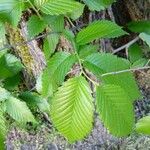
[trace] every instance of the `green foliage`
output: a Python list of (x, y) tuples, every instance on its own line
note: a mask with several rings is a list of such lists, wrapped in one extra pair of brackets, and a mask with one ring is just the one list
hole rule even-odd
[(142, 40), (146, 42), (149, 47), (150, 47), (150, 35), (145, 33), (141, 33), (139, 36)]
[(138, 121), (138, 123), (136, 125), (136, 130), (138, 133), (142, 133), (145, 134), (150, 135), (150, 116), (145, 116), (147, 117), (144, 117)]
[[(107, 53), (108, 54), (102, 53), (95, 53), (93, 54), (92, 54), (87, 57), (86, 58), (83, 64), (84, 64), (85, 67), (99, 77), (101, 75), (105, 73), (120, 71), (122, 70), (129, 69), (130, 65), (130, 63), (124, 59), (118, 57), (114, 55)], [(111, 66), (110, 64), (111, 62)]]
[[(42, 96), (47, 97), (52, 96), (54, 90), (55, 91), (59, 85), (61, 85), (65, 78), (68, 72), (76, 61), (76, 59), (75, 55), (70, 55), (69, 53), (65, 52), (57, 52), (48, 62), (47, 67), (43, 73), (39, 78), (37, 81), (37, 89), (40, 94), (42, 94)], [(50, 82), (47, 82), (48, 81)]]
[(43, 5), (49, 1), (47, 0), (34, 0), (34, 3), (37, 8), (39, 8)]
[[(20, 28), (20, 22), (23, 15), (27, 21), (27, 27), (30, 39), (43, 33), (48, 36), (42, 36), (39, 45), (43, 50), (47, 63), (46, 67), (36, 80), (36, 89), (34, 88), (29, 91), (22, 89), (17, 85), (22, 84), (24, 77), (20, 72), (25, 69), (21, 62), (18, 58), (11, 54), (12, 51), (0, 51), (0, 100), (1, 104), (0, 113), (0, 144), (3, 144), (6, 133), (5, 118), (5, 112), (18, 123), (24, 125), (28, 122), (37, 123), (31, 111), (33, 108), (43, 113), (50, 113), (51, 118), (54, 125), (59, 132), (67, 138), (71, 143), (82, 139), (88, 135), (92, 128), (94, 120), (94, 104), (102, 121), (111, 134), (120, 137), (129, 135), (132, 131), (134, 127), (134, 119), (133, 102), (141, 96), (133, 74), (130, 69), (133, 68), (143, 67), (149, 61), (143, 57), (142, 49), (136, 44), (128, 47), (128, 56), (129, 60), (119, 57), (109, 53), (101, 53), (98, 46), (91, 43), (95, 40), (105, 38), (115, 38), (129, 34), (114, 22), (106, 20), (95, 21), (84, 28), (77, 31), (71, 19), (76, 20), (83, 14), (85, 4), (93, 11), (100, 11), (112, 4), (116, 0), (83, 0), (83, 3), (76, 0), (31, 0), (27, 1), (17, 0), (0, 0), (0, 24), (1, 30), (0, 47), (6, 42), (5, 35), (6, 34), (5, 25), (6, 22), (12, 25), (16, 28)], [(128, 27), (131, 31), (140, 33), (139, 37), (150, 46), (149, 27), (149, 21), (141, 21), (128, 23)], [(136, 126), (137, 132), (149, 133), (149, 119), (148, 117), (143, 121), (139, 121)], [(91, 91), (88, 82), (92, 83), (95, 88)], [(89, 72), (95, 75), (95, 80), (89, 76)], [(64, 48), (57, 48), (62, 46), (69, 46), (69, 50)], [(65, 37), (64, 41), (60, 40), (60, 37)], [(74, 27), (70, 29), (68, 23)], [(25, 16), (30, 12), (30, 16)], [(96, 103), (93, 99), (93, 96), (96, 100)], [(7, 91), (10, 89), (11, 93)], [(3, 113), (1, 109), (5, 111)]]
[[(106, 54), (102, 53), (100, 54), (96, 53), (89, 56), (85, 59), (84, 65), (87, 69), (91, 71), (106, 84), (112, 84), (121, 86), (129, 95), (129, 96), (131, 99), (133, 101), (139, 98), (140, 96), (140, 94), (137, 85), (133, 76), (131, 72), (127, 72), (117, 73), (119, 74), (113, 73), (112, 74), (109, 72), (115, 72), (129, 69), (130, 67), (130, 63), (124, 59), (117, 57), (111, 54)], [(110, 64), (111, 62), (111, 66)]]
[(84, 45), (96, 39), (101, 38), (113, 38), (121, 36), (126, 34), (126, 32), (121, 29), (122, 28), (118, 26), (118, 25), (113, 22), (105, 20), (101, 20), (103, 21), (96, 21), (93, 23), (89, 25), (89, 26), (82, 30), (77, 34), (76, 41), (79, 45)]
[(49, 25), (51, 30), (55, 32), (62, 32), (64, 29), (64, 16), (62, 15), (58, 16), (44, 15), (43, 18), (45, 22)]
[(5, 146), (5, 144), (4, 143), (7, 131), (7, 128), (5, 122), (6, 124), (6, 120), (3, 114), (3, 112), (1, 108), (0, 109), (0, 150), (4, 150)]
[(138, 68), (143, 67), (148, 63), (148, 59), (144, 58), (144, 55), (142, 50), (140, 46), (136, 43), (135, 43), (129, 47), (128, 50), (128, 57), (130, 61), (132, 64), (131, 63), (131, 68)]
[(21, 1), (13, 0), (1, 0), (0, 3), (0, 12), (4, 12), (2, 11), (6, 12), (11, 10)]
[(45, 38), (43, 47), (45, 56), (47, 60), (48, 60), (53, 53), (54, 53), (56, 48), (59, 41), (59, 35), (57, 34), (50, 34), (52, 35), (48, 35), (46, 39)]
[(13, 26), (17, 27), (18, 23), (19, 22), (22, 15), (22, 10), (23, 12), (25, 8), (25, 4), (21, 2), (23, 1), (19, 0), (15, 0), (16, 2), (15, 8), (14, 6), (12, 10), (11, 9), (11, 16), (10, 14), (10, 11), (8, 15), (9, 15), (10, 15), (9, 17), (10, 18), (10, 22)]
[(40, 18), (34, 15), (32, 16), (31, 17), (29, 20), (27, 25), (29, 33), (29, 37), (32, 38), (37, 35), (43, 31), (45, 30), (43, 29), (45, 29), (47, 25), (46, 24), (43, 20), (40, 20)]
[(102, 4), (107, 6), (111, 4), (117, 0), (101, 0)]
[(90, 10), (94, 11), (94, 10), (98, 11), (103, 10), (108, 6), (114, 2), (116, 0), (91, 0), (93, 1), (89, 0), (83, 0), (86, 5), (90, 8)]
[(14, 76), (15, 75), (23, 69), (23, 65), (22, 65), (20, 60), (18, 58), (11, 54), (6, 54), (1, 57), (0, 58), (0, 64), (1, 68), (0, 73), (0, 79), (3, 79)]
[(22, 12), (25, 8), (25, 6), (23, 2), (21, 1), (23, 0), (1, 0), (0, 3), (0, 21), (1, 21), (5, 22), (6, 20), (14, 26), (17, 26), (22, 14)]
[(10, 93), (6, 90), (4, 88), (0, 87), (0, 101), (3, 101), (9, 98), (10, 97)]
[(148, 62), (148, 60), (144, 58), (142, 58), (134, 62), (131, 66), (131, 68), (137, 68), (144, 67)]
[(15, 120), (20, 124), (24, 124), (28, 122), (34, 122), (34, 123), (36, 122), (34, 118), (34, 117), (31, 112), (27, 106), (25, 102), (20, 101), (20, 100), (13, 97), (9, 97), (7, 101), (6, 102), (6, 112)]
[(142, 50), (139, 46), (139, 45), (135, 43), (136, 44), (131, 45), (128, 49), (128, 56), (131, 63), (133, 63), (142, 58), (143, 55)]
[(82, 139), (90, 132), (92, 128), (93, 118), (93, 114), (94, 108), (93, 101), (92, 97), (90, 93), (91, 93), (89, 86), (87, 82), (84, 78), (80, 76), (81, 77), (76, 77), (71, 79), (64, 83), (64, 85), (58, 89), (58, 91), (54, 96), (51, 103), (51, 116), (54, 124), (61, 133), (71, 142)]
[(32, 93), (27, 91), (22, 93), (19, 95), (19, 99), (20, 98), (26, 102), (29, 106), (37, 108), (35, 107), (38, 107), (40, 111), (45, 112), (49, 112), (50, 111), (50, 107), (49, 104), (46, 99), (43, 98), (39, 95), (35, 93)]
[(17, 74), (12, 77), (5, 79), (3, 83), (4, 84), (4, 88), (8, 89), (6, 90), (11, 90), (12, 91), (16, 88), (18, 88), (16, 87), (20, 84), (21, 78), (21, 74)]
[(128, 27), (131, 31), (139, 33), (144, 32), (150, 34), (150, 21), (132, 21), (134, 22), (130, 22), (128, 25)]
[(90, 10), (94, 11), (94, 10), (98, 11), (103, 10), (105, 9), (101, 2), (98, 0), (91, 0), (93, 1), (89, 0), (83, 0), (85, 4), (89, 7)]
[(117, 85), (124, 89), (126, 93), (127, 93), (129, 97), (132, 102), (139, 99), (140, 97), (141, 99), (141, 95), (139, 89), (137, 85), (134, 77), (132, 73), (130, 72), (126, 72), (124, 73), (120, 73), (115, 75), (115, 74), (103, 76), (102, 79), (103, 83), (108, 84), (112, 84)]
[(65, 14), (70, 13), (78, 9), (78, 6), (79, 8), (81, 4), (73, 0), (72, 1), (70, 0), (45, 0), (43, 1), (39, 0), (35, 0), (35, 3), (38, 8), (39, 9), (44, 13), (46, 14), (55, 15)]
[(68, 15), (68, 16), (74, 20), (78, 19), (83, 13), (84, 9), (84, 7), (85, 5), (80, 4), (80, 6), (78, 8)]
[(96, 99), (97, 107), (98, 111), (100, 115), (100, 117), (104, 123), (104, 124), (109, 130), (113, 135), (120, 137), (129, 135), (131, 133), (134, 123), (134, 112), (132, 103), (129, 98), (127, 93), (119, 86), (111, 84), (105, 84), (107, 85), (103, 85), (97, 88), (97, 95), (96, 93), (97, 101)]
[(17, 122), (21, 125), (25, 125), (27, 122), (31, 122), (36, 123), (34, 117), (31, 112), (27, 106), (25, 102), (23, 102), (16, 98), (12, 96), (12, 94), (5, 89), (1, 87), (0, 88), (0, 99), (1, 103), (0, 108), (0, 150), (4, 150), (5, 145), (4, 144), (5, 139), (7, 131), (6, 122), (6, 120), (4, 116), (6, 113), (11, 117)]
[(84, 59), (88, 56), (94, 53), (97, 53), (98, 49), (98, 45), (84, 45), (86, 46), (81, 46), (79, 50), (79, 55), (81, 59)]

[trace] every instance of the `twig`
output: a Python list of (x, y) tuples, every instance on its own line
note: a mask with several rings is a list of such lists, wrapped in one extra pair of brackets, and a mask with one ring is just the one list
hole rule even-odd
[(93, 80), (83, 71), (82, 70), (83, 75), (92, 83), (96, 86), (99, 86), (99, 83), (98, 83)]
[(70, 23), (72, 27), (76, 27), (75, 26), (69, 17), (67, 17), (68, 22)]
[(149, 59), (145, 66), (148, 66), (150, 62), (150, 59)]
[(24, 45), (29, 43), (33, 41), (33, 40), (37, 40), (45, 37), (52, 34), (59, 34), (62, 32), (47, 32), (49, 33), (45, 33), (36, 37), (31, 39), (24, 42), (19, 42), (13, 45), (6, 44), (4, 47), (0, 48), (0, 52), (2, 50), (4, 50), (8, 48), (15, 48), (13, 47)]
[(35, 7), (30, 0), (26, 1), (29, 3), (38, 16), (41, 20), (43, 19), (38, 11)]
[(139, 37), (136, 37), (136, 38), (124, 45), (120, 47), (113, 51), (113, 55), (114, 54), (124, 49), (127, 49), (128, 48), (133, 44), (139, 40)]
[[(7, 49), (13, 48), (14, 47), (19, 46), (30, 43), (31, 42), (34, 40), (36, 40), (44, 38), (49, 35), (54, 34), (61, 34), (61, 32), (48, 32), (46, 33), (45, 33), (36, 37), (24, 42), (16, 43), (15, 45), (5, 44), (4, 47), (0, 48), (0, 51)], [(80, 28), (81, 27), (87, 26), (86, 25), (85, 23), (84, 25), (71, 28), (72, 32), (73, 31)]]
[(76, 68), (78, 69), (71, 70), (71, 71), (67, 73), (67, 75), (70, 74), (75, 73), (73, 72), (80, 71), (82, 69), (80, 68)]
[(111, 72), (103, 74), (100, 76), (102, 77), (110, 75), (114, 75), (118, 74), (132, 71), (136, 71), (141, 70), (150, 69), (150, 66), (145, 66), (147, 67), (136, 68), (123, 70), (115, 72)]

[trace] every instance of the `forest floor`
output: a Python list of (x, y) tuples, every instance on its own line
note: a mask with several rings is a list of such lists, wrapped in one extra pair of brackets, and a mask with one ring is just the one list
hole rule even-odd
[[(138, 135), (134, 134), (130, 136), (127, 138), (119, 138), (121, 139), (116, 138), (109, 134), (97, 117), (97, 115), (95, 115), (96, 117), (94, 125), (94, 128), (92, 132), (87, 138), (82, 141), (77, 142), (73, 144), (69, 144), (63, 137), (58, 134), (52, 126), (45, 122), (41, 122), (40, 127), (39, 125), (37, 129), (24, 130), (20, 129), (15, 125), (11, 128), (9, 133), (8, 134), (6, 142), (7, 150), (146, 150), (150, 149), (150, 137), (146, 136)], [(143, 92), (143, 96), (142, 100), (137, 101), (135, 105), (135, 112), (137, 119), (138, 119), (144, 116), (149, 113), (150, 107), (150, 71), (146, 71), (148, 72), (141, 72), (137, 74), (137, 78), (142, 94)]]

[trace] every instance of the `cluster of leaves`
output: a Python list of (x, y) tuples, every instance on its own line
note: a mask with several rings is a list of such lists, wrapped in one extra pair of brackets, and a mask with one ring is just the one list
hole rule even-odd
[[(71, 30), (64, 28), (64, 20), (74, 20), (80, 17), (84, 10), (85, 5), (89, 6), (89, 9), (93, 11), (99, 11), (104, 9), (115, 1), (113, 0), (83, 0), (84, 4), (73, 0), (0, 0), (0, 9), (1, 41), (5, 41), (5, 22), (9, 22), (12, 26), (17, 27), (23, 12), (29, 9), (34, 10), (36, 14), (31, 15), (27, 23), (28, 33), (28, 37), (30, 40), (44, 31), (52, 32), (44, 39), (43, 50), (47, 62), (47, 66), (41, 75), (37, 78), (36, 89), (34, 93), (29, 91), (21, 93), (18, 88), (20, 73), (24, 67), (21, 63), (20, 60), (6, 50), (0, 51), (0, 77), (1, 81), (0, 94), (1, 107), (0, 116), (1, 141), (3, 142), (4, 137), (6, 133), (5, 119), (4, 114), (6, 113), (10, 115), (14, 120), (20, 124), (24, 124), (27, 122), (37, 123), (29, 108), (30, 106), (39, 108), (43, 112), (49, 112), (54, 125), (58, 130), (62, 134), (71, 142), (82, 139), (89, 134), (92, 129), (94, 120), (94, 104), (96, 104), (96, 110), (99, 114), (100, 118), (103, 122), (106, 128), (114, 135), (120, 137), (129, 135), (133, 130), (135, 126), (133, 102), (140, 98), (140, 93), (132, 72), (129, 69), (145, 66), (149, 60), (143, 58), (143, 51), (137, 43), (128, 48), (128, 59), (121, 58), (109, 53), (102, 53), (98, 52), (98, 48), (90, 43), (93, 41), (100, 38), (115, 38), (128, 34), (122, 28), (115, 23), (107, 20), (95, 21), (75, 34)], [(131, 31), (140, 33), (140, 38), (146, 42), (149, 46), (149, 30), (150, 22), (146, 21), (141, 22), (133, 22), (128, 25), (128, 27)], [(56, 52), (57, 45), (61, 36), (65, 37), (71, 44), (74, 52)], [(149, 125), (150, 119), (148, 117), (140, 121), (137, 125), (137, 130), (142, 132), (149, 133)], [(66, 78), (74, 63), (79, 65), (80, 74), (70, 79)], [(87, 72), (92, 72), (97, 79), (98, 83), (90, 78), (87, 74)], [(87, 81), (93, 82), (96, 90), (92, 91)], [(96, 92), (96, 103), (92, 95), (92, 92)], [(17, 95), (15, 92), (17, 88)]]
[[(131, 22), (128, 24), (128, 28), (132, 31), (138, 33), (139, 33), (139, 35), (140, 39), (141, 39), (145, 42), (148, 47), (150, 47), (150, 31), (149, 29), (150, 25), (150, 21), (140, 21), (134, 22), (136, 21), (132, 22)], [(136, 123), (136, 128), (137, 132), (147, 134), (149, 135), (150, 133), (150, 116), (146, 116), (139, 120), (137, 124)], [(132, 51), (135, 53), (130, 55), (133, 56), (134, 54), (134, 64), (138, 65), (142, 66), (140, 65), (146, 64), (147, 60), (141, 56), (143, 56), (143, 54), (141, 50), (137, 44), (133, 44), (135, 45), (132, 45), (131, 50)], [(135, 50), (136, 47), (136, 52)]]

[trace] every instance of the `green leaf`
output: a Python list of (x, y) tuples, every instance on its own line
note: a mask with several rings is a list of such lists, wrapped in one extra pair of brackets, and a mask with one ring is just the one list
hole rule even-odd
[[(39, 78), (37, 81), (37, 88), (39, 93), (43, 95), (41, 96), (47, 97), (51, 96), (53, 94), (53, 90), (54, 92), (60, 84), (61, 85), (64, 80), (66, 75), (76, 61), (76, 56), (74, 55), (72, 55), (66, 52), (58, 52), (50, 59), (49, 59), (47, 67), (43, 73)], [(48, 81), (50, 82), (47, 82)]]
[(71, 79), (64, 83), (64, 85), (58, 89), (58, 92), (57, 92), (52, 100), (51, 107), (51, 114), (52, 120), (55, 126), (61, 134), (62, 133), (70, 142), (74, 142), (74, 141), (83, 139), (84, 137), (88, 135), (92, 128), (93, 118), (93, 112), (94, 108), (93, 101), (92, 97), (90, 93), (91, 93), (89, 86), (87, 82), (84, 78), (80, 76), (81, 77), (76, 77)]
[(150, 21), (146, 20), (148, 21), (135, 21), (128, 23), (128, 27), (131, 31), (135, 32), (140, 33), (144, 32), (150, 34)]
[(62, 34), (61, 36), (65, 38), (67, 41), (68, 39), (68, 43), (69, 42), (73, 45), (75, 42), (75, 37), (74, 33), (70, 30), (69, 29), (65, 29)]
[(91, 0), (93, 1), (89, 0), (83, 0), (84, 3), (88, 6), (91, 11), (97, 10), (96, 11), (104, 10), (106, 8), (101, 4), (103, 3), (99, 0)]
[(0, 68), (1, 66), (0, 71), (0, 79), (11, 77), (15, 75), (23, 69), (23, 65), (22, 65), (20, 60), (18, 58), (11, 54), (7, 54), (3, 55), (0, 59)]
[(127, 94), (120, 86), (114, 85), (102, 85), (97, 88), (96, 97), (96, 103), (99, 114), (105, 126), (110, 132), (113, 135), (118, 137), (127, 136), (131, 133), (134, 123), (134, 111), (133, 106)]
[(68, 16), (74, 20), (78, 19), (83, 13), (84, 11), (84, 6), (86, 5), (81, 4), (78, 8), (68, 15)]
[(50, 106), (46, 99), (42, 98), (42, 97), (35, 93), (28, 92), (24, 92), (20, 94), (19, 97), (20, 98), (26, 102), (29, 106), (38, 107), (40, 111), (45, 112), (49, 112), (50, 110)]
[[(134, 77), (132, 73), (130, 72), (125, 72), (116, 74), (115, 72), (119, 71), (124, 70), (130, 69), (131, 64), (126, 60), (115, 56), (111, 54), (107, 53), (108, 54), (103, 53), (99, 54), (100, 53), (96, 53), (91, 55), (86, 58), (83, 64), (88, 70), (92, 72), (102, 81), (106, 84), (112, 84), (120, 86), (127, 92), (132, 102), (133, 101), (139, 98), (140, 98), (140, 93)], [(108, 74), (104, 76), (105, 73), (110, 73), (112, 74)]]
[(1, 57), (5, 55), (7, 52), (6, 48), (5, 50), (1, 50), (0, 53), (0, 60), (1, 58)]
[(4, 88), (6, 88), (8, 90), (14, 90), (19, 84), (21, 80), (21, 76), (22, 75), (18, 74), (14, 76), (6, 79), (4, 81)]
[(6, 125), (5, 122), (6, 122), (5, 118), (3, 114), (3, 112), (0, 107), (0, 150), (4, 150), (5, 148), (5, 144), (4, 143), (6, 139), (7, 131)]
[(48, 60), (53, 53), (54, 53), (56, 48), (59, 41), (59, 37), (61, 37), (57, 34), (50, 34), (52, 35), (48, 35), (46, 39), (44, 41), (44, 46), (43, 44), (44, 48), (44, 53), (47, 60)]
[(0, 88), (0, 102), (5, 100), (9, 98), (10, 97), (10, 93), (5, 89), (1, 87)]
[(150, 135), (150, 116), (145, 116), (147, 117), (144, 117), (137, 122), (136, 126), (136, 130), (138, 133), (142, 133), (145, 134)]
[(33, 15), (33, 17), (32, 15), (27, 23), (27, 26), (30, 39), (31, 38), (32, 38), (36, 36), (40, 33), (43, 32), (43, 31), (46, 27), (47, 26), (43, 20), (42, 20), (37, 16)]
[(91, 0), (93, 1), (89, 0), (83, 0), (84, 3), (88, 6), (91, 11), (96, 11), (94, 10), (99, 11), (103, 10), (114, 2), (116, 1), (114, 0)]
[(130, 99), (131, 103), (132, 102), (139, 99), (140, 97), (141, 99), (141, 94), (138, 87), (135, 79), (132, 73), (130, 72), (127, 72), (123, 73), (115, 74), (104, 76), (100, 79), (104, 82), (102, 83), (108, 84), (112, 84), (120, 86), (128, 95)]
[(135, 43), (136, 44), (131, 45), (128, 49), (128, 56), (131, 63), (133, 63), (142, 58), (143, 56), (142, 50), (139, 46), (139, 45)]
[(112, 4), (112, 3), (116, 1), (117, 0), (101, 0), (101, 3), (106, 6), (108, 6)]
[(16, 27), (21, 18), (22, 12), (25, 8), (24, 3), (22, 0), (1, 0), (0, 3), (0, 20), (4, 22), (6, 21), (12, 24), (12, 25)]
[(64, 23), (64, 16), (62, 15), (58, 16), (44, 15), (43, 14), (43, 18), (45, 22), (45, 23), (49, 25), (51, 30), (54, 32), (62, 32), (63, 31), (65, 26)]
[(144, 67), (148, 62), (148, 60), (144, 58), (142, 58), (136, 61), (132, 64), (131, 68), (137, 68)]
[(31, 112), (27, 106), (25, 102), (20, 101), (20, 100), (13, 97), (10, 97), (6, 102), (6, 112), (15, 120), (19, 123), (22, 124), (24, 124), (28, 122), (34, 122), (34, 123), (36, 122), (34, 118), (34, 117)]
[(74, 11), (79, 8), (81, 4), (73, 0), (72, 1), (70, 0), (44, 0), (43, 2), (40, 0), (35, 0), (35, 3), (37, 6), (43, 13), (53, 15), (58, 15), (70, 13)]
[(18, 24), (21, 19), (22, 13), (25, 8), (24, 2), (21, 0), (18, 1), (18, 0), (17, 1), (17, 3), (16, 4), (12, 11), (11, 11), (9, 15), (11, 16), (9, 16), (10, 18), (10, 22), (13, 26), (17, 27)]
[(97, 53), (99, 48), (99, 46), (97, 45), (84, 45), (86, 46), (81, 46), (79, 50), (79, 55), (81, 59), (84, 59), (88, 56), (94, 53)]
[(12, 10), (16, 4), (17, 1), (15, 0), (1, 0), (0, 3), (0, 12), (3, 12), (4, 10), (4, 12)]
[(49, 1), (50, 0), (34, 0), (34, 5), (35, 3), (36, 7), (40, 8), (42, 5)]
[(141, 33), (139, 36), (142, 40), (146, 42), (149, 47), (150, 47), (150, 35), (145, 33)]
[(85, 44), (90, 42), (96, 39), (101, 38), (113, 38), (121, 36), (126, 34), (126, 32), (122, 30), (122, 28), (113, 22), (107, 20), (104, 20), (100, 21), (96, 21), (92, 23), (87, 27), (86, 28), (81, 30), (77, 35), (76, 40), (78, 45), (85, 45)]
[(108, 6), (117, 1), (118, 0), (101, 0), (101, 4), (102, 2), (104, 6)]
[(93, 72), (95, 75), (99, 76), (105, 73), (112, 72), (120, 71), (121, 70), (125, 70), (130, 68), (130, 62), (129, 62), (126, 60), (118, 57), (109, 53), (95, 53), (93, 54), (92, 54), (85, 58), (85, 62), (84, 60), (83, 64), (88, 70)]

